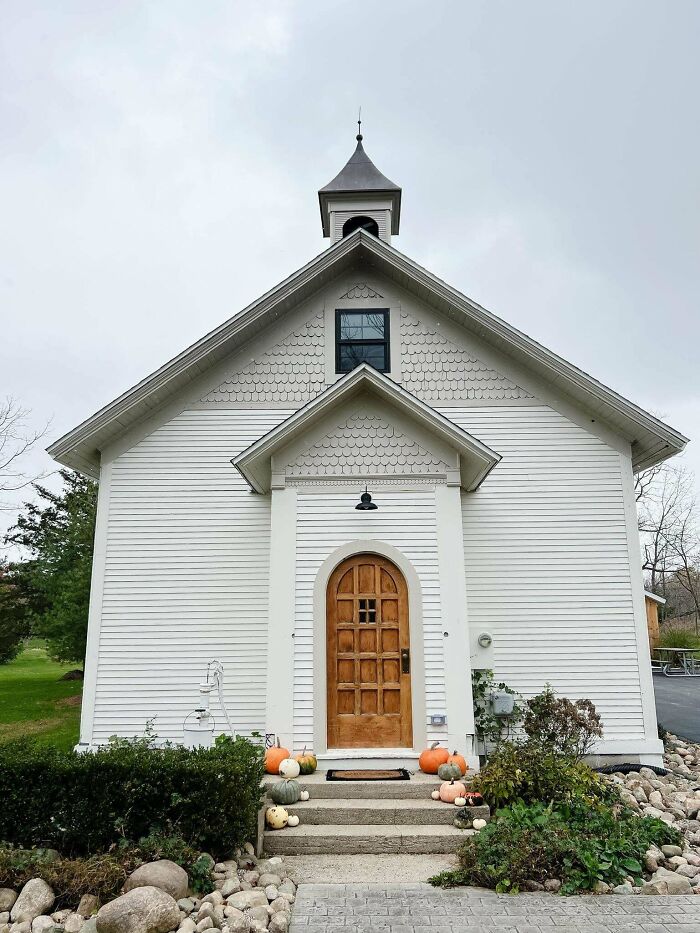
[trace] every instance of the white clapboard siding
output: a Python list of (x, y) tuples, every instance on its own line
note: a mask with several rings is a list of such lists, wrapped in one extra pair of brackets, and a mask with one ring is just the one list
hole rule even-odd
[[(268, 497), (253, 495), (229, 460), (290, 414), (284, 410), (207, 410), (185, 411), (113, 461), (110, 494), (93, 742), (104, 742), (113, 734), (127, 736), (142, 733), (146, 720), (155, 717), (155, 731), (163, 738), (181, 741), (183, 717), (197, 705), (197, 687), (211, 658), (221, 659), (225, 667), (225, 700), (236, 731), (264, 730), (270, 517)], [(217, 726), (225, 728), (217, 697), (211, 699)]]
[(589, 697), (604, 718), (605, 739), (631, 739), (644, 737), (642, 707), (622, 485), (622, 459), (619, 453), (548, 407), (444, 409), (443, 413), (504, 456), (477, 492), (462, 496), (469, 621), (471, 629), (493, 633), (495, 675), (526, 695), (537, 693), (546, 682), (570, 698)]
[[(373, 488), (373, 497), (379, 505), (378, 511), (370, 513), (355, 511), (353, 496), (331, 492), (299, 493), (297, 515), (297, 570), (294, 684), (294, 745), (300, 747), (313, 745), (313, 698), (314, 678), (313, 655), (313, 605), (314, 585), (320, 566), (334, 550), (350, 541), (369, 538), (380, 539), (401, 551), (414, 566), (422, 587), (426, 708), (428, 713), (445, 713), (444, 663), (436, 530), (435, 497), (433, 491), (400, 491), (388, 486)], [(428, 735), (432, 739), (444, 739), (444, 731)]]

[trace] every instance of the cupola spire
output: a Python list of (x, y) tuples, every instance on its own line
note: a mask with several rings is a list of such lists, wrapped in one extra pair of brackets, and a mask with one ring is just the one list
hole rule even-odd
[(324, 235), (334, 243), (360, 228), (388, 242), (399, 232), (402, 189), (379, 171), (366, 153), (363, 146), (361, 107), (357, 119), (358, 129), (355, 151), (339, 174), (319, 191), (319, 201)]

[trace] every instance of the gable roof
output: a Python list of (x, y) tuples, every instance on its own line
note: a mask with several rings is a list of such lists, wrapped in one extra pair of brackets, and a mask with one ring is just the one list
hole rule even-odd
[(362, 363), (261, 438), (231, 461), (255, 492), (264, 493), (269, 491), (271, 478), (271, 457), (295, 437), (311, 428), (334, 408), (365, 391), (385, 400), (455, 449), (459, 453), (461, 486), (468, 491), (476, 489), (501, 458), (499, 454), (437, 412), (431, 407), (367, 364)]
[(639, 470), (660, 462), (682, 450), (688, 438), (577, 368), (451, 287), (388, 244), (360, 229), (336, 243), (248, 306), (52, 444), (47, 452), (61, 463), (94, 476), (99, 474), (100, 451), (131, 427), (153, 413), (211, 365), (235, 351), (273, 321), (350, 268), (365, 265), (393, 279), (399, 285), (546, 380), (559, 393), (590, 412), (630, 442), (634, 469)]

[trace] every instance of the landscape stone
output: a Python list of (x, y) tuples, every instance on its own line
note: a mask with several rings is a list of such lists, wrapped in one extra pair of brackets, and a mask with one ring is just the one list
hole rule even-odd
[(183, 933), (193, 933), (196, 929), (196, 924), (189, 916), (180, 922), (179, 930)]
[(215, 906), (219, 906), (223, 905), (225, 899), (221, 891), (214, 891), (202, 897), (202, 903), (210, 903)]
[(72, 912), (65, 918), (64, 925), (65, 933), (80, 933), (85, 923), (85, 918), (77, 912)]
[(619, 895), (634, 895), (634, 889), (632, 883), (626, 882), (616, 886), (612, 889), (614, 894)]
[(599, 880), (594, 883), (592, 890), (594, 894), (607, 894), (610, 890), (610, 886), (606, 883)]
[(286, 879), (285, 881), (277, 885), (280, 894), (291, 894), (293, 897), (296, 893), (296, 885), (290, 879)]
[(180, 866), (167, 858), (143, 864), (130, 875), (124, 886), (124, 892), (128, 892), (135, 888), (149, 886), (157, 888), (167, 893), (176, 900), (183, 898), (187, 895), (189, 884), (189, 879), (186, 871)]
[(11, 933), (31, 933), (31, 921), (27, 920), (28, 921), (21, 921), (11, 924), (9, 928), (11, 931)]
[(224, 899), (228, 898), (232, 894), (237, 893), (241, 888), (240, 882), (238, 878), (229, 878), (224, 881), (221, 889), (221, 893)]
[(271, 917), (268, 929), (271, 933), (287, 933), (290, 921), (290, 913), (278, 912)]
[(81, 933), (97, 933), (96, 920), (96, 914), (87, 919), (82, 929)]
[(663, 868), (659, 868), (654, 874), (649, 882), (645, 882), (640, 893), (644, 895), (661, 895), (665, 894), (674, 895), (690, 894), (692, 890), (689, 880), (685, 877), (675, 872), (669, 871)]
[(133, 889), (101, 907), (96, 917), (96, 933), (167, 933), (176, 929), (180, 923), (180, 911), (174, 898), (166, 892), (154, 886), (144, 886)]
[(57, 924), (51, 916), (43, 915), (39, 915), (32, 920), (31, 927), (31, 933), (47, 933), (55, 928)]
[(274, 885), (267, 885), (264, 890), (268, 901), (273, 901), (278, 897), (279, 893), (277, 887)]
[(268, 901), (264, 891), (257, 889), (253, 889), (249, 891), (242, 891), (235, 894), (228, 898), (227, 904), (238, 909), (243, 911), (248, 908), (259, 907), (263, 907), (267, 908)]
[(9, 888), (0, 888), (0, 912), (10, 911), (16, 901), (18, 896), (17, 892)]
[(283, 882), (279, 875), (272, 873), (265, 873), (260, 875), (257, 882), (260, 887), (264, 888), (270, 885), (277, 887)]
[(682, 850), (680, 846), (672, 845), (664, 845), (660, 848), (663, 854), (666, 858), (670, 858), (676, 856), (682, 856)]
[(50, 911), (55, 901), (54, 892), (46, 882), (39, 878), (35, 878), (28, 881), (22, 889), (11, 910), (11, 918), (16, 924), (27, 921), (32, 922), (35, 918)]
[(241, 913), (239, 917), (233, 917), (229, 920), (228, 924), (229, 933), (248, 933), (250, 926), (247, 918)]
[(252, 920), (256, 922), (267, 929), (270, 917), (267, 908), (268, 907), (256, 906), (258, 907), (253, 907), (246, 911), (246, 915)]
[(178, 908), (188, 914), (192, 913), (195, 908), (193, 900), (189, 898), (182, 898), (177, 901)]
[(561, 881), (557, 879), (547, 879), (543, 886), (545, 890), (549, 892), (558, 893), (561, 887)]
[(281, 911), (289, 911), (290, 904), (284, 897), (280, 896), (271, 902), (269, 906), (269, 910), (273, 913)]
[(212, 929), (215, 927), (212, 917), (206, 915), (204, 918), (198, 921), (196, 925), (196, 929), (197, 933), (203, 933), (207, 930)]
[(100, 902), (97, 896), (90, 894), (84, 894), (80, 901), (77, 908), (77, 913), (87, 919), (97, 913), (100, 907)]

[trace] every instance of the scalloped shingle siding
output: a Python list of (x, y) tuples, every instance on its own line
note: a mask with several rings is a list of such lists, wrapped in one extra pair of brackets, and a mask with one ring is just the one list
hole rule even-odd
[(470, 355), (467, 351), (448, 340), (433, 326), (425, 325), (404, 311), (401, 316), (402, 344), (402, 382), (407, 389), (428, 400), (463, 399), (501, 399), (532, 398), (529, 393)]
[(444, 473), (449, 469), (447, 464), (437, 458), (414, 441), (377, 416), (356, 415), (312, 446), (287, 467), (287, 473), (293, 476), (324, 475), (353, 475), (371, 473)]
[(244, 368), (228, 376), (224, 382), (202, 398), (202, 402), (241, 401), (278, 401), (303, 403), (318, 395), (325, 387), (324, 327), (322, 314), (318, 314), (299, 330), (291, 334), (267, 351), (254, 358)]

